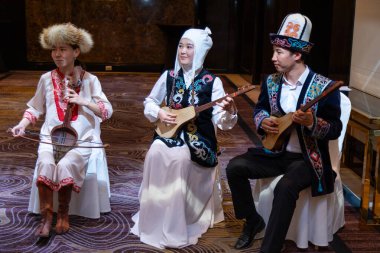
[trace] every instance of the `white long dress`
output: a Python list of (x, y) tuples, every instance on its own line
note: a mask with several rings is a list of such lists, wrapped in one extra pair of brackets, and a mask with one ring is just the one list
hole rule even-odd
[[(155, 140), (152, 144), (145, 157), (143, 177), (139, 193), (140, 211), (131, 218), (135, 223), (131, 231), (134, 234), (139, 236), (141, 241), (145, 243), (161, 249), (168, 247), (173, 248), (179, 248), (198, 243), (198, 238), (216, 223), (225, 220), (221, 204), (221, 195), (218, 190), (217, 183), (218, 172), (216, 168), (207, 168), (199, 165), (191, 160), (189, 148), (186, 144), (180, 147), (169, 148), (161, 140)], [(157, 121), (159, 107), (166, 95), (166, 83), (167, 71), (161, 75), (144, 103), (145, 107), (144, 114), (151, 122)], [(212, 122), (222, 130), (230, 129), (237, 123), (237, 116), (221, 110), (219, 106), (214, 106)], [(216, 78), (213, 85), (212, 100), (215, 100), (225, 95), (221, 80)], [(188, 73), (184, 73), (185, 81), (188, 88), (191, 82)]]
[[(45, 120), (41, 128), (40, 135), (41, 140), (46, 142), (51, 143), (51, 139), (50, 134), (53, 128), (63, 123), (67, 102), (63, 100), (64, 94), (64, 85), (63, 80), (64, 76), (56, 69), (41, 76), (34, 97), (27, 103), (28, 108), (23, 115), (33, 124), (43, 115), (45, 115)], [(113, 111), (112, 106), (103, 92), (99, 81), (97, 77), (85, 71), (80, 89), (78, 91), (79, 96), (98, 105), (102, 113), (102, 118), (95, 115), (91, 110), (84, 106), (75, 106), (73, 110), (73, 116), (70, 124), (76, 131), (78, 135), (78, 140), (85, 140), (90, 142), (78, 142), (78, 145), (90, 146), (93, 142), (97, 143), (101, 142), (100, 135), (100, 122), (111, 117)], [(38, 158), (37, 162), (38, 174), (38, 180), (43, 182), (56, 192), (63, 186), (68, 183), (73, 184), (73, 190), (79, 192), (82, 186), (86, 172), (85, 168), (88, 162), (91, 152), (91, 148), (76, 148), (69, 151), (66, 155), (76, 162), (70, 162), (68, 158), (63, 157), (57, 167), (52, 160), (48, 166), (38, 166), (42, 159), (52, 159), (53, 145), (41, 143), (38, 149)]]

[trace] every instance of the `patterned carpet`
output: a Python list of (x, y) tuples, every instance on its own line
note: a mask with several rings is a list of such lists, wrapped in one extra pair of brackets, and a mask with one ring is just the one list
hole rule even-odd
[[(33, 236), (41, 217), (27, 212), (32, 177), (36, 158), (37, 143), (13, 138), (5, 131), (19, 121), (25, 108), (25, 104), (33, 94), (41, 72), (15, 72), (0, 81), (0, 92), (2, 100), (0, 107), (0, 140), (0, 252), (159, 252), (158, 250), (141, 243), (138, 238), (130, 233), (131, 217), (138, 209), (138, 201), (137, 197), (142, 171), (143, 160), (153, 133), (153, 127), (143, 116), (143, 99), (149, 92), (159, 74), (121, 74), (116, 73), (98, 74), (104, 90), (115, 109), (113, 117), (102, 125), (102, 135), (104, 143), (110, 143), (111, 147), (106, 150), (111, 184), (111, 212), (103, 215), (98, 219), (90, 219), (77, 216), (70, 216), (71, 226), (70, 232), (64, 235), (53, 235), (50, 239), (38, 240)], [(254, 138), (247, 136), (240, 124), (230, 131), (218, 133), (218, 139), (223, 152), (220, 158), (224, 196), (225, 221), (212, 228), (200, 239), (198, 244), (182, 249), (169, 249), (164, 252), (235, 252), (231, 246), (235, 241), (241, 230), (241, 223), (234, 218), (228, 187), (225, 180), (224, 169), (227, 163), (232, 157), (245, 151), (247, 147), (253, 145)], [(377, 228), (359, 225), (358, 212), (347, 203), (346, 208), (346, 226), (338, 234), (331, 247), (320, 248), (318, 252), (341, 252), (336, 249), (350, 248), (353, 252), (380, 252), (380, 233)], [(242, 96), (236, 99), (241, 114), (252, 112), (246, 104)], [(306, 252), (296, 248), (293, 242), (287, 242), (285, 252)], [(258, 239), (250, 249), (241, 252), (257, 252), (261, 242)], [(307, 252), (317, 252), (311, 244)], [(226, 90), (234, 89), (226, 85)], [(33, 129), (38, 130), (39, 124)]]

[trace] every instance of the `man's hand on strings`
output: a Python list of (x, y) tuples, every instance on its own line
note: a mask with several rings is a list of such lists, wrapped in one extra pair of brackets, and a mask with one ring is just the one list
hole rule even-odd
[(277, 119), (275, 118), (271, 118), (269, 117), (262, 120), (260, 128), (261, 127), (263, 129), (265, 133), (274, 134), (278, 134), (279, 132), (279, 127), (278, 129), (279, 124)]
[(300, 111), (302, 110), (297, 110), (297, 111), (293, 113), (292, 118), (293, 122), (297, 123), (301, 125), (309, 127), (313, 125), (314, 120), (313, 119), (313, 114), (310, 108), (306, 112)]
[(161, 122), (168, 125), (173, 124), (177, 124), (176, 121), (176, 114), (170, 113), (162, 109), (160, 109), (158, 113), (158, 116)]

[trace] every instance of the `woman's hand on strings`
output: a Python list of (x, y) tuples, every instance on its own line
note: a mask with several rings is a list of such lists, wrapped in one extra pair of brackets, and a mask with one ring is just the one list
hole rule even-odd
[(83, 106), (87, 106), (89, 102), (89, 101), (78, 95), (75, 90), (71, 89), (72, 88), (67, 88), (67, 93), (64, 99), (68, 102), (74, 104), (82, 105)]
[(18, 125), (14, 126), (14, 127), (10, 129), (10, 131), (14, 137), (23, 136), (25, 133), (25, 127)]
[(30, 124), (30, 121), (28, 119), (24, 118), (19, 122), (20, 123), (12, 128), (8, 129), (7, 133), (8, 132), (11, 132), (14, 137), (22, 136), (25, 135), (25, 131), (26, 127)]
[(218, 103), (215, 103), (219, 106), (224, 110), (230, 113), (231, 114), (235, 114), (237, 113), (237, 109), (233, 99), (230, 97), (226, 97), (225, 99)]
[(171, 113), (166, 111), (162, 109), (160, 109), (158, 113), (158, 116), (161, 122), (168, 125), (177, 124), (176, 121), (176, 114)]

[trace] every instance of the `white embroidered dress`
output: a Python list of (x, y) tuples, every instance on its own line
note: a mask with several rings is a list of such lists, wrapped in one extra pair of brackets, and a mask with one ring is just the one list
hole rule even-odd
[[(186, 144), (182, 146), (169, 148), (161, 140), (155, 140), (148, 151), (145, 158), (143, 176), (139, 194), (140, 210), (132, 218), (135, 223), (131, 232), (139, 236), (141, 241), (145, 243), (161, 249), (168, 247), (179, 248), (198, 243), (198, 238), (216, 223), (224, 220), (220, 188), (218, 188), (218, 168), (204, 168), (191, 160), (189, 148)], [(152, 123), (158, 119), (158, 113), (160, 106), (166, 95), (166, 84), (167, 72), (164, 72), (156, 83), (150, 94), (145, 100), (144, 104), (145, 108), (144, 114)], [(212, 119), (214, 126), (224, 130), (230, 129), (237, 123), (237, 116), (221, 110), (220, 106), (214, 106)], [(212, 101), (225, 95), (221, 80), (217, 77), (214, 82), (212, 93)], [(191, 85), (191, 74), (185, 72), (184, 76), (187, 88)], [(180, 137), (183, 139), (183, 132)]]
[[(63, 123), (64, 113), (67, 106), (67, 102), (63, 101), (63, 91), (64, 86), (63, 79), (63, 75), (56, 69), (41, 76), (34, 96), (27, 104), (29, 108), (25, 112), (23, 116), (34, 124), (42, 115), (45, 115), (45, 120), (40, 131), (42, 141), (51, 142), (50, 134), (53, 128)], [(101, 144), (100, 133), (100, 122), (111, 117), (112, 113), (112, 106), (103, 92), (101, 85), (97, 77), (85, 71), (80, 89), (77, 93), (87, 100), (97, 103), (102, 113), (102, 117), (100, 118), (94, 114), (91, 110), (84, 106), (74, 106), (72, 120), (70, 124), (76, 131), (78, 135), (78, 140), (86, 140), (91, 142), (78, 142), (78, 145), (88, 146)], [(66, 155), (66, 159), (60, 159), (61, 166), (53, 164), (49, 166), (40, 166), (40, 159), (51, 159), (53, 151), (53, 145), (40, 143), (38, 150), (38, 157), (36, 169), (38, 169), (38, 181), (47, 185), (56, 192), (63, 186), (69, 184), (73, 184), (73, 190), (79, 192), (84, 180), (85, 174), (85, 168), (92, 151), (91, 148), (75, 148), (70, 150)]]

